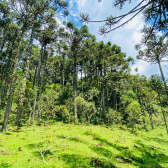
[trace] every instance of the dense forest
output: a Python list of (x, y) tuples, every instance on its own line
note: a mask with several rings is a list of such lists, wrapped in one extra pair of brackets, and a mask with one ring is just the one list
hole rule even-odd
[[(59, 121), (66, 123), (102, 125), (110, 126), (113, 125), (124, 125), (129, 128), (134, 132), (138, 129), (143, 129), (147, 131), (163, 124), (168, 133), (167, 122), (166, 122), (168, 111), (168, 97), (167, 82), (161, 64), (167, 56), (167, 51), (168, 43), (165, 36), (158, 36), (156, 32), (164, 27), (167, 23), (159, 22), (162, 27), (151, 28), (146, 26), (143, 30), (144, 34), (142, 44), (136, 44), (137, 54), (137, 58), (150, 62), (158, 64), (161, 76), (155, 74), (148, 78), (144, 75), (140, 76), (135, 68), (136, 75), (131, 74), (131, 66), (136, 60), (122, 52), (122, 48), (112, 42), (96, 41), (96, 37), (90, 33), (88, 28), (85, 24), (78, 29), (71, 21), (64, 21), (60, 24), (57, 19), (57, 16), (65, 17), (69, 14), (68, 7), (68, 2), (60, 0), (22, 0), (14, 0), (10, 1), (0, 1), (0, 123), (2, 132), (7, 131), (7, 125), (17, 126), (39, 124), (45, 125)], [(87, 15), (82, 14), (83, 21), (89, 21)], [(162, 2), (161, 7), (165, 5), (165, 11), (167, 3)], [(141, 47), (145, 42), (146, 48)], [(113, 21), (111, 17), (107, 22)], [(102, 34), (106, 32), (102, 28)]]

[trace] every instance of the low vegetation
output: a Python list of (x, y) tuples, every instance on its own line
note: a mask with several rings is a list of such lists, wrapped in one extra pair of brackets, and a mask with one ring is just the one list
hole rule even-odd
[(0, 168), (15, 167), (20, 168), (25, 167), (34, 168), (38, 167), (42, 168), (46, 167), (69, 168), (87, 168), (91, 167), (112, 168), (151, 168), (168, 167), (168, 142), (166, 132), (161, 126), (157, 129), (146, 132), (146, 131), (137, 130), (136, 134), (132, 134), (130, 130), (125, 127), (111, 127), (107, 128), (106, 126), (90, 126), (82, 125), (64, 124), (59, 122), (54, 125), (24, 127), (20, 128), (16, 127), (10, 127), (8, 132), (0, 134)]

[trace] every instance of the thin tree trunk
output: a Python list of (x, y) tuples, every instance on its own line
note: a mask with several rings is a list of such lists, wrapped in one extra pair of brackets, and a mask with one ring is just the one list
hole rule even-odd
[[(7, 130), (7, 126), (9, 117), (11, 111), (12, 105), (13, 95), (15, 87), (16, 79), (17, 78), (16, 75), (17, 67), (19, 60), (20, 48), (22, 44), (22, 40), (20, 37), (20, 41), (17, 49), (15, 58), (15, 62), (12, 75), (11, 78), (11, 85), (9, 95), (6, 109), (5, 114), (4, 120), (2, 126), (2, 132)], [(23, 31), (21, 37), (22, 37), (24, 33)]]
[(103, 104), (103, 84), (102, 77), (103, 77), (102, 73), (103, 75), (102, 71), (102, 67), (101, 65), (100, 74), (101, 78), (100, 85), (100, 112), (103, 120), (104, 122), (104, 110), (103, 107), (104, 109)]
[[(105, 96), (106, 98), (105, 93), (107, 85), (106, 87), (106, 80), (103, 86), (103, 115), (105, 125), (106, 123), (106, 119), (105, 106)], [(105, 65), (104, 66), (104, 78), (106, 76)]]
[(152, 117), (152, 114), (149, 114), (151, 125), (152, 129), (154, 129)]
[(5, 76), (4, 77), (1, 88), (0, 97), (0, 106), (2, 102), (3, 101), (3, 97), (4, 87), (6, 82), (7, 72), (7, 67), (6, 69)]
[(32, 75), (30, 71), (29, 74), (29, 81), (32, 82)]
[(147, 109), (149, 116), (152, 129), (154, 129), (153, 120), (152, 119), (152, 115), (149, 109)]
[(24, 100), (25, 93), (26, 87), (27, 78), (28, 78), (29, 67), (31, 55), (33, 42), (33, 33), (34, 33), (32, 29), (30, 40), (29, 49), (29, 55), (28, 53), (26, 64), (24, 76), (21, 86), (20, 94), (19, 95), (18, 100), (19, 104), (18, 102), (18, 107), (16, 119), (15, 125), (20, 126), (21, 118), (22, 109)]
[[(142, 114), (144, 114), (144, 111), (142, 105), (141, 97), (139, 96), (139, 92), (140, 92), (137, 86), (137, 92), (138, 102), (140, 105)], [(143, 117), (143, 121), (144, 129), (146, 129), (146, 122), (145, 117)]]
[(31, 125), (30, 124), (31, 117), (32, 113), (32, 108), (30, 102), (28, 102), (29, 110), (30, 110), (28, 122), (27, 126)]
[(37, 70), (38, 66), (38, 63), (37, 63), (34, 76), (33, 82), (33, 86), (32, 88), (33, 90), (35, 85), (36, 79)]
[(38, 67), (37, 77), (37, 81), (36, 79), (37, 83), (37, 86), (40, 87), (41, 85), (41, 79), (40, 81), (41, 74), (40, 76), (41, 72), (42, 68), (43, 70), (42, 66), (43, 58), (43, 54), (44, 48), (43, 50), (44, 44), (45, 43), (42, 43), (41, 48), (40, 54), (41, 58), (38, 64), (39, 69)]
[(100, 114), (100, 119), (102, 117), (101, 108), (101, 101), (102, 103), (101, 98), (101, 83), (100, 80), (98, 86), (100, 91), (99, 96), (99, 102)]
[(44, 59), (42, 63), (41, 61), (41, 75), (40, 79), (41, 81), (41, 85), (39, 93), (39, 97), (40, 97), (44, 90), (44, 87), (46, 83), (46, 77), (45, 79), (46, 71), (47, 71), (46, 68), (47, 57), (46, 54), (46, 45), (45, 43), (43, 52), (42, 55), (43, 53), (42, 57), (45, 58), (46, 56), (46, 60)]
[[(16, 74), (18, 64), (19, 60), (20, 49), (22, 45), (23, 39), (22, 39), (26, 30), (27, 26), (26, 28), (26, 25), (23, 25), (22, 33), (20, 35), (17, 41), (19, 41), (18, 45), (15, 55), (15, 61), (13, 71), (11, 78), (11, 83), (9, 95), (6, 109), (5, 114), (4, 120), (2, 126), (2, 131), (6, 131), (7, 130), (7, 126), (11, 110), (12, 106), (13, 95), (14, 93), (15, 85), (17, 77)], [(16, 34), (17, 36), (17, 31)]]
[[(16, 77), (16, 72), (19, 58), (18, 57), (19, 53), (16, 55), (16, 61), (15, 63), (13, 72), (11, 80), (12, 80), (11, 83), (10, 92), (9, 90), (9, 95), (7, 103), (7, 105), (6, 109), (3, 123), (2, 128), (2, 132), (7, 130), (7, 126), (9, 117), (11, 111), (12, 105), (13, 95), (15, 87)], [(20, 51), (16, 51), (18, 52)]]
[(14, 90), (14, 86), (12, 85), (10, 89), (10, 94), (8, 98), (7, 105), (5, 113), (4, 120), (3, 122), (1, 131), (3, 132), (7, 131), (7, 126), (10, 114), (11, 110), (13, 96)]
[(159, 100), (162, 112), (164, 120), (166, 127), (167, 133), (168, 135), (168, 128), (165, 114), (164, 113), (163, 108), (161, 104), (160, 94), (158, 94), (159, 98)]
[(75, 123), (79, 122), (78, 121), (77, 110), (77, 104), (76, 100), (77, 96), (77, 91), (75, 89), (75, 103), (74, 107), (75, 119)]
[[(157, 57), (158, 62), (159, 66), (159, 67), (161, 74), (164, 84), (166, 90), (167, 92), (167, 86), (164, 74), (162, 68), (159, 57)], [(168, 92), (167, 93), (168, 95)]]
[(65, 70), (64, 66), (65, 62), (64, 64), (65, 60), (65, 56), (63, 54), (63, 64), (62, 77), (63, 86), (63, 90), (64, 92), (64, 88), (65, 76), (64, 72), (65, 74), (64, 70), (65, 72), (64, 68)]
[(106, 124), (106, 120), (105, 107), (105, 99), (104, 88), (103, 91), (102, 95), (103, 94), (102, 100), (103, 112), (103, 116), (104, 124)]
[[(36, 78), (38, 89), (35, 88), (35, 96), (33, 108), (32, 113), (32, 121), (34, 125), (35, 114), (37, 101), (40, 100), (41, 95), (42, 91), (42, 84), (43, 74), (42, 69), (43, 71), (44, 57), (44, 52), (45, 48), (44, 45), (44, 41), (41, 46), (41, 50), (40, 52), (41, 58), (38, 64), (38, 68), (39, 66), (37, 73), (37, 80)], [(44, 50), (43, 48), (44, 46)]]
[(83, 82), (82, 75), (83, 69), (82, 68), (83, 68), (81, 64), (81, 79), (82, 92), (83, 94)]
[(33, 107), (32, 116), (32, 121), (34, 125), (35, 114), (36, 108), (36, 104), (37, 100), (36, 102), (37, 98), (37, 90), (35, 93), (35, 98)]
[(114, 110), (116, 110), (116, 93), (115, 88), (112, 92), (112, 105)]
[(109, 106), (108, 95), (109, 97), (108, 92), (108, 86), (106, 86), (106, 103), (107, 109), (107, 113), (109, 113)]
[(97, 84), (97, 88), (99, 85), (99, 80), (98, 75), (99, 77), (98, 72), (98, 68), (96, 66), (96, 72)]
[(76, 55), (74, 58), (74, 94), (75, 98), (74, 96), (75, 100), (74, 109), (75, 119), (75, 123), (79, 122), (78, 121), (77, 112), (77, 105), (76, 101), (77, 95), (77, 72), (76, 68), (77, 64), (76, 59)]
[[(11, 68), (9, 68), (11, 60), (11, 57), (10, 59), (12, 52), (13, 48), (10, 46), (10, 42), (7, 48), (7, 54), (9, 51), (9, 60), (7, 62), (7, 66), (5, 72), (4, 77), (1, 88), (0, 97), (0, 106), (3, 100), (3, 96), (4, 88), (6, 81), (7, 76), (7, 72), (9, 72), (9, 69)], [(12, 46), (14, 46), (14, 43), (16, 38), (15, 38), (12, 43)]]
[(6, 42), (6, 38), (4, 36), (4, 40), (2, 42), (0, 52), (1, 53), (4, 47)]

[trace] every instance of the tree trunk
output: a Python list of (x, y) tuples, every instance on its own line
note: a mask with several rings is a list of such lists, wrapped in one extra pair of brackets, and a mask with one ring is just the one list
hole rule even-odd
[(153, 120), (152, 119), (152, 115), (149, 109), (147, 109), (149, 116), (152, 129), (154, 129)]
[(1, 88), (0, 95), (0, 106), (3, 100), (3, 96), (4, 88), (6, 81), (7, 74), (8, 68), (8, 64), (7, 66), (4, 77)]
[(74, 57), (74, 94), (75, 98), (74, 96), (75, 102), (74, 109), (75, 119), (75, 123), (79, 122), (78, 121), (77, 112), (77, 106), (76, 102), (77, 94), (77, 71), (76, 68), (77, 64), (76, 60), (77, 62), (76, 58), (77, 59), (75, 55)]
[(66, 68), (64, 68), (65, 60), (65, 55), (63, 55), (63, 63), (62, 76), (63, 89), (64, 92), (64, 88), (65, 78), (65, 73), (64, 75), (65, 71), (64, 69)]
[(83, 94), (83, 79), (82, 78), (83, 66), (81, 64), (81, 82), (82, 92)]
[(15, 87), (16, 77), (16, 73), (18, 62), (19, 59), (17, 57), (16, 60), (12, 76), (11, 81), (12, 79), (9, 93), (9, 95), (6, 108), (4, 119), (2, 126), (2, 132), (7, 130), (8, 119), (9, 119), (10, 114), (12, 106), (13, 95)]
[(27, 57), (26, 65), (24, 73), (24, 77), (22, 82), (21, 87), (20, 93), (18, 99), (18, 107), (17, 114), (16, 118), (15, 125), (20, 126), (21, 118), (22, 109), (24, 100), (25, 93), (26, 87), (27, 78), (28, 78), (29, 67), (31, 55), (33, 42), (33, 33), (34, 33), (32, 29), (30, 40), (29, 49), (29, 53)]
[[(166, 126), (167, 133), (168, 135), (168, 128), (165, 114), (164, 113), (163, 107), (162, 107), (161, 103), (160, 94), (158, 94), (159, 98), (159, 100), (162, 112), (164, 121)], [(159, 93), (159, 92), (158, 91), (158, 93)]]
[(30, 102), (28, 102), (29, 110), (30, 110), (28, 123), (27, 126), (31, 125), (30, 124), (31, 117), (32, 113), (32, 108)]
[[(159, 67), (161, 74), (164, 84), (166, 90), (167, 92), (167, 86), (164, 74), (162, 68), (159, 57), (157, 57), (158, 62), (159, 66)], [(168, 92), (167, 93), (168, 95)]]
[(168, 135), (168, 128), (167, 124), (166, 117), (163, 110), (162, 105), (161, 107), (163, 116), (166, 127), (167, 133)]
[(32, 116), (32, 121), (34, 125), (35, 114), (36, 108), (36, 104), (37, 100), (36, 102), (37, 98), (37, 90), (35, 93), (35, 98), (33, 107)]
[(114, 110), (116, 110), (116, 93), (115, 88), (112, 92), (112, 105)]
[(106, 120), (105, 107), (105, 93), (104, 92), (105, 92), (103, 88), (103, 93), (102, 92), (103, 96), (102, 99), (103, 113), (103, 118), (104, 124), (106, 124)]
[(12, 105), (13, 96), (14, 90), (14, 86), (12, 85), (10, 89), (10, 94), (8, 98), (7, 105), (5, 113), (4, 120), (3, 122), (1, 131), (3, 132), (7, 131), (7, 126), (10, 114)]
[(103, 90), (103, 115), (105, 125), (106, 123), (106, 119), (105, 106), (107, 105), (105, 99), (106, 101), (106, 96), (108, 96), (104, 94), (108, 92), (106, 92), (107, 89), (105, 77), (106, 75), (105, 63), (104, 66), (104, 74), (103, 79), (104, 77), (103, 83), (104, 81)]
[(0, 53), (1, 53), (4, 47), (6, 42), (6, 38), (4, 37), (2, 42), (1, 45)]
[[(8, 71), (9, 73), (10, 68), (9, 68), (11, 61), (11, 57), (13, 49), (14, 48), (10, 46), (10, 42), (7, 48), (7, 52), (6, 50), (7, 54), (9, 51), (9, 58), (8, 59), (10, 60), (7, 61), (7, 65), (4, 76), (1, 88), (0, 97), (0, 106), (3, 100), (3, 96), (4, 88), (6, 81)], [(12, 46), (14, 46), (14, 43), (16, 38), (15, 38), (12, 43)]]
[(33, 90), (35, 85), (36, 79), (37, 70), (38, 66), (38, 63), (37, 63), (34, 76), (33, 82), (33, 86), (32, 88)]
[(107, 109), (107, 113), (109, 113), (109, 102), (108, 98), (109, 94), (108, 93), (108, 86), (106, 86), (106, 103)]
[[(11, 85), (9, 95), (6, 109), (5, 114), (5, 115), (2, 127), (2, 131), (6, 131), (7, 130), (7, 126), (9, 117), (11, 111), (12, 105), (13, 95), (15, 87), (16, 79), (17, 78), (16, 75), (17, 67), (19, 60), (19, 58), (20, 48), (22, 44), (22, 40), (21, 38), (17, 49), (15, 58), (15, 62), (12, 75), (11, 80)], [(22, 34), (23, 36), (23, 31)]]

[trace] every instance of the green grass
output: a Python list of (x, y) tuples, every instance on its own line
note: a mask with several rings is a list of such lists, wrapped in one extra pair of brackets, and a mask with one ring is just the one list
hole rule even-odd
[[(161, 127), (157, 129), (148, 132), (138, 131), (136, 135), (129, 132), (129, 131), (117, 128), (107, 128), (103, 126), (89, 126), (66, 124), (58, 123), (55, 125), (27, 127), (23, 127), (19, 130), (11, 128), (8, 132), (0, 134), (0, 168), (6, 168), (10, 167), (21, 168), (25, 167), (28, 168), (42, 168), (46, 167), (53, 168), (85, 168), (94, 167), (111, 168), (115, 167), (126, 168), (155, 168), (160, 166), (168, 168), (168, 137), (164, 128)], [(44, 160), (39, 152), (43, 152), (48, 148), (50, 149), (44, 153)]]

